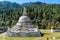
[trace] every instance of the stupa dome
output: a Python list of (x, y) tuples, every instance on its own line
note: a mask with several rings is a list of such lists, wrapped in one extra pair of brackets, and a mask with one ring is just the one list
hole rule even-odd
[(19, 22), (30, 22), (31, 21), (29, 17), (27, 16), (22, 16), (19, 18)]

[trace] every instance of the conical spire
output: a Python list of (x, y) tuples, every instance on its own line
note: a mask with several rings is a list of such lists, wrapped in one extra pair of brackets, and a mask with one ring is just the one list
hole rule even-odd
[(27, 15), (26, 10), (26, 8), (24, 6), (23, 12), (23, 16), (26, 16)]

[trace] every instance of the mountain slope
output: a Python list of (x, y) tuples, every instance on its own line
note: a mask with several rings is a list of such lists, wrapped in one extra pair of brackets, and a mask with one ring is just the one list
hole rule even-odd
[(13, 3), (9, 1), (1, 1), (0, 3), (0, 7), (12, 8), (16, 8), (24, 6), (36, 6), (41, 5), (45, 5), (47, 3), (37, 2), (36, 2), (24, 3), (21, 5), (14, 2)]
[(1, 1), (0, 3), (0, 7), (3, 7), (14, 8), (20, 7), (20, 5), (14, 2), (14, 3), (7, 1)]
[(32, 5), (33, 6), (44, 5), (47, 3), (37, 2), (31, 2), (29, 3), (25, 3), (21, 5), (24, 6), (31, 6)]

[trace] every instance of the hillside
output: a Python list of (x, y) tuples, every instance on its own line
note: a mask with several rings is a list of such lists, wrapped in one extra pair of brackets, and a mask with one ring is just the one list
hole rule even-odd
[(39, 28), (48, 29), (49, 29), (53, 26), (54, 27), (60, 27), (60, 4), (48, 4), (40, 2), (35, 2), (25, 3), (21, 5), (16, 3), (12, 3), (7, 1), (8, 2), (4, 1), (2, 2), (0, 2), (0, 31), (1, 29), (0, 33), (5, 32), (7, 29), (7, 27), (13, 27), (17, 22), (19, 18), (22, 14), (23, 7), (25, 6), (27, 11), (28, 16), (31, 18), (33, 24), (38, 25)]
[(28, 3), (25, 3), (20, 6), (34, 6), (45, 5), (47, 3), (37, 2), (32, 2)]
[(8, 1), (1, 1), (0, 3), (0, 7), (4, 7), (11, 8), (15, 8), (20, 7), (20, 4), (18, 4), (14, 2), (13, 3)]
[(0, 7), (12, 8), (16, 8), (24, 6), (36, 6), (41, 5), (45, 5), (47, 3), (37, 2), (32, 2), (28, 3), (18, 4), (14, 2), (6, 1), (1, 1), (0, 3)]

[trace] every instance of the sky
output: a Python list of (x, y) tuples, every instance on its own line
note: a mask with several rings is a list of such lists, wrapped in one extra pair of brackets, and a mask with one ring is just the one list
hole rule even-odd
[(15, 2), (21, 4), (31, 2), (37, 2), (38, 1), (50, 4), (60, 4), (60, 0), (0, 0), (1, 1), (8, 1)]

